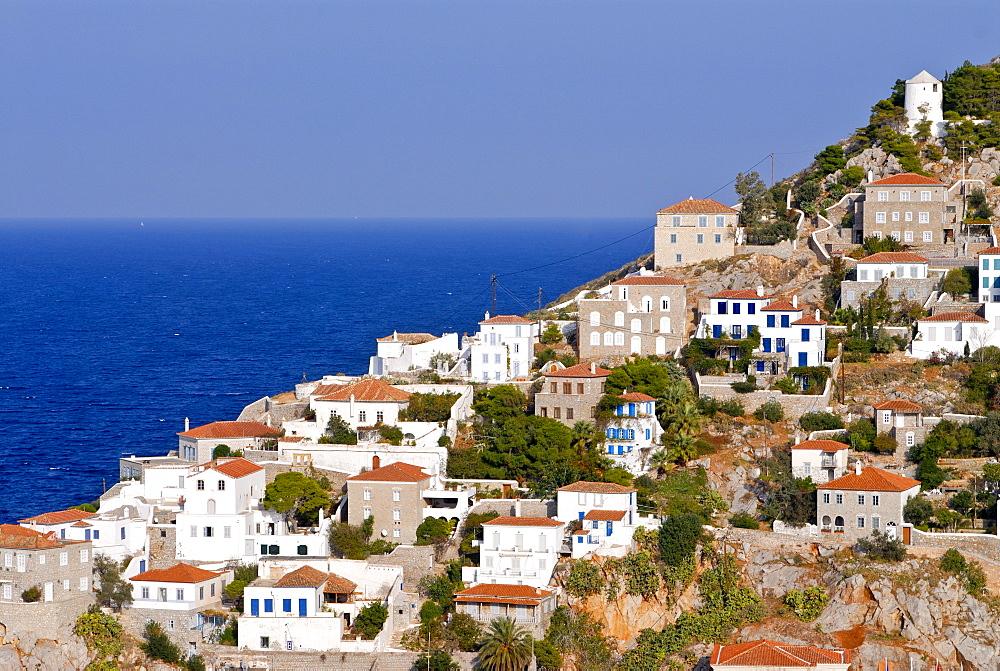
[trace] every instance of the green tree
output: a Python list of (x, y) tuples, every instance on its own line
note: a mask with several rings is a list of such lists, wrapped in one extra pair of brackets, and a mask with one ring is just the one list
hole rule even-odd
[(427, 517), (418, 526), (416, 530), (417, 539), (414, 545), (428, 545), (446, 543), (451, 534), (451, 526), (448, 521), (437, 518)]
[(801, 621), (806, 622), (812, 621), (819, 617), (829, 601), (829, 597), (821, 586), (813, 586), (803, 590), (793, 589), (788, 591), (784, 598), (784, 604), (790, 608)]
[(324, 444), (332, 444), (357, 445), (357, 434), (343, 418), (336, 414), (332, 414), (328, 422), (323, 436), (317, 442)]
[(703, 534), (703, 520), (700, 515), (692, 514), (669, 515), (662, 523), (658, 537), (658, 541), (661, 559), (670, 566), (679, 566), (690, 559), (694, 554)]
[(560, 653), (574, 656), (578, 669), (607, 669), (612, 667), (611, 648), (608, 638), (603, 635), (603, 626), (598, 624), (587, 612), (575, 613), (565, 606), (559, 606), (553, 611), (545, 638), (555, 646)]
[(839, 145), (829, 145), (814, 157), (819, 170), (824, 176), (835, 172), (845, 167), (846, 161), (843, 148)]
[(864, 169), (858, 166), (845, 167), (838, 180), (839, 183), (849, 188), (857, 186), (865, 179), (866, 175)]
[(544, 638), (543, 640), (536, 640), (534, 644), (534, 650), (537, 667), (540, 671), (559, 671), (562, 667), (562, 658), (558, 649), (554, 644)]
[(815, 202), (821, 194), (822, 190), (817, 180), (808, 180), (801, 185), (797, 190), (795, 195), (800, 208), (810, 213), (810, 207), (814, 206)]
[(740, 220), (743, 226), (759, 226), (762, 220), (767, 216), (770, 204), (768, 191), (757, 172), (739, 173), (736, 178), (735, 190), (740, 199), (741, 205)]
[(802, 415), (799, 420), (799, 424), (804, 431), (809, 432), (824, 430), (844, 429), (844, 423), (841, 417), (832, 413), (826, 412), (810, 412)]
[(679, 464), (684, 465), (689, 461), (697, 456), (698, 452), (694, 439), (689, 435), (682, 433), (677, 433), (669, 440), (668, 451), (670, 460)]
[(290, 523), (293, 531), (297, 531), (298, 522), (313, 523), (317, 520), (318, 510), (330, 507), (330, 497), (317, 483), (300, 472), (293, 471), (277, 475), (272, 483), (266, 486), (262, 504), (267, 508), (283, 514)]
[(927, 499), (921, 496), (917, 496), (909, 498), (903, 508), (904, 521), (912, 524), (915, 526), (920, 526), (928, 522), (933, 515), (933, 504)]
[(411, 393), (407, 403), (407, 407), (401, 410), (399, 414), (400, 421), (430, 422), (445, 422), (450, 418), (451, 408), (461, 395), (454, 393), (445, 393), (441, 394), (431, 393)]
[(482, 637), (482, 626), (470, 615), (466, 613), (454, 613), (448, 626), (448, 630), (459, 650), (470, 652), (476, 650)]
[(388, 617), (388, 611), (385, 605), (380, 602), (371, 602), (360, 610), (354, 621), (353, 628), (363, 639), (368, 640), (374, 639), (382, 629)]
[(219, 458), (230, 457), (232, 452), (230, 446), (223, 444), (218, 444), (214, 449), (213, 447), (212, 458), (213, 460)]
[(857, 546), (860, 551), (872, 559), (891, 562), (898, 562), (904, 560), (906, 556), (906, 551), (901, 539), (897, 538), (892, 538), (885, 532), (874, 530), (869, 536), (858, 540)]
[(479, 655), (480, 667), (486, 671), (522, 671), (531, 660), (531, 637), (526, 631), (509, 618), (501, 618), (491, 621), (486, 630)]
[(922, 490), (937, 489), (947, 478), (947, 472), (938, 466), (936, 458), (930, 456), (926, 456), (920, 461), (916, 473), (916, 479), (922, 483)]
[(401, 445), (404, 435), (403, 431), (397, 426), (379, 426), (379, 431), (381, 442), (387, 442), (392, 445), (398, 446)]
[(989, 487), (995, 490), (1000, 482), (1000, 464), (996, 463), (988, 463), (983, 465), (983, 477)]
[(104, 613), (97, 606), (93, 606), (76, 618), (73, 629), (74, 634), (83, 639), (89, 652), (96, 653), (95, 662), (107, 659), (115, 659), (123, 652), (124, 646), (123, 628), (118, 618)]
[(941, 286), (942, 291), (950, 294), (954, 296), (969, 293), (971, 290), (971, 285), (968, 273), (964, 268), (953, 268), (946, 273)]
[(122, 607), (130, 605), (133, 600), (132, 594), (133, 588), (131, 581), (121, 579), (121, 572), (125, 567), (114, 560), (101, 553), (96, 553), (93, 558), (93, 574), (98, 578), (95, 582), (97, 587), (95, 595), (98, 603), (119, 613)]
[(447, 651), (438, 649), (430, 652), (424, 652), (414, 662), (413, 668), (419, 671), (460, 671), (461, 666), (453, 661), (452, 657)]
[(160, 660), (172, 664), (177, 664), (181, 659), (181, 652), (177, 645), (173, 643), (157, 621), (151, 620), (146, 623), (144, 634), (145, 642), (139, 646), (150, 659)]
[(563, 335), (561, 330), (557, 324), (553, 323), (549, 323), (540, 338), (542, 343), (547, 345), (556, 344), (563, 340)]

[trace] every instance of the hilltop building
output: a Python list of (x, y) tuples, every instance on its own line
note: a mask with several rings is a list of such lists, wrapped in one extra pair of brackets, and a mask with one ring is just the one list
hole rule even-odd
[(458, 333), (444, 333), (440, 337), (427, 333), (399, 333), (394, 331), (391, 335), (377, 339), (377, 354), (370, 358), (368, 375), (377, 376), (427, 369), (437, 370), (441, 369), (448, 370), (451, 366), (440, 366), (432, 359), (439, 355), (441, 359), (450, 360), (453, 366), (460, 354)]
[(181, 458), (189, 462), (204, 463), (211, 460), (214, 448), (221, 444), (229, 446), (232, 450), (261, 449), (265, 444), (276, 440), (282, 434), (279, 430), (256, 421), (218, 421), (191, 429), (185, 420), (185, 431), (178, 434), (178, 453)]
[(480, 329), (476, 336), (463, 338), (461, 359), (465, 361), (466, 368), (472, 380), (493, 383), (497, 383), (520, 379), (526, 379), (530, 372), (534, 354), (534, 345), (539, 339), (538, 323), (517, 315), (501, 315), (491, 316), (487, 312), (485, 318), (479, 322)]
[(660, 445), (660, 440), (663, 430), (657, 418), (655, 409), (656, 399), (643, 393), (633, 392), (619, 395), (626, 402), (617, 407), (605, 430), (607, 455), (618, 465), (623, 467), (638, 476), (644, 473), (648, 457), (655, 447)]
[(316, 426), (321, 430), (325, 429), (332, 415), (338, 415), (355, 431), (363, 427), (371, 427), (377, 424), (394, 425), (398, 422), (400, 411), (407, 406), (411, 394), (378, 379), (371, 378), (345, 385), (331, 385), (315, 390), (321, 395), (313, 395), (310, 402), (311, 408), (316, 414)]
[(816, 483), (824, 483), (832, 481), (844, 473), (848, 467), (849, 445), (833, 440), (806, 440), (791, 447), (792, 471), (794, 478), (810, 478)]
[(929, 259), (909, 252), (879, 252), (858, 260), (853, 279), (842, 281), (840, 307), (856, 307), (885, 282), (888, 295), (893, 301), (905, 300), (923, 304), (936, 289), (940, 281), (940, 276), (929, 277)]
[(822, 532), (842, 533), (849, 538), (865, 537), (873, 531), (884, 531), (892, 538), (896, 537), (903, 523), (903, 509), (907, 501), (919, 493), (921, 482), (874, 467), (863, 468), (859, 460), (853, 472), (817, 486), (817, 517)]
[(952, 200), (948, 185), (935, 179), (914, 173), (901, 173), (870, 182), (864, 186), (865, 197), (855, 202), (855, 222), (861, 221), (862, 229), (859, 237), (894, 238), (918, 250), (956, 243), (956, 232), (961, 224), (961, 200)]
[(911, 136), (917, 132), (917, 125), (923, 121), (931, 122), (929, 130), (932, 137), (939, 138), (946, 134), (946, 125), (943, 119), (943, 83), (929, 73), (923, 70), (905, 83), (905, 90), (904, 107), (909, 129)]
[(517, 501), (514, 516), (501, 516), (482, 523), (483, 539), (480, 548), (480, 566), (467, 566), (462, 569), (462, 581), (475, 585), (481, 583), (523, 585), (540, 588), (548, 586), (560, 554), (566, 527), (563, 522), (546, 517), (520, 516), (520, 505)]
[(90, 596), (93, 552), (91, 542), (58, 538), (52, 531), (44, 533), (13, 524), (0, 524), (0, 555), (3, 561), (0, 571), (0, 602), (23, 602), (22, 593), (32, 587), (41, 588), (41, 601), (46, 602), (70, 600), (83, 594)]
[(742, 231), (738, 226), (740, 212), (714, 200), (690, 198), (658, 211), (655, 232), (654, 263), (656, 270), (695, 264), (705, 260), (731, 258), (735, 253), (735, 246), (742, 243)]

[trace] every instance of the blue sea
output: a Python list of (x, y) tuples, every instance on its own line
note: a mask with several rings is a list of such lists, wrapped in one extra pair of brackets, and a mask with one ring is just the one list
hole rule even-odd
[(0, 443), (0, 523), (93, 500), (116, 481), (120, 455), (158, 455), (176, 447), (185, 416), (195, 425), (235, 418), (243, 407), (256, 399), (292, 389), (304, 376), (365, 373), (377, 338), (395, 331), (474, 332), (490, 304), (490, 275), (499, 274), (498, 313), (524, 313), (536, 305), (539, 286), (546, 301), (652, 250), (651, 219), (567, 220), (354, 220), (180, 221), (0, 221), (0, 415), (4, 435)]

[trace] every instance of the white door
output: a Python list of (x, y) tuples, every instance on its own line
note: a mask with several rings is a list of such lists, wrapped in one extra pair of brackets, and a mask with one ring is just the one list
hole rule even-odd
[(47, 582), (44, 586), (44, 601), (49, 602), (53, 600), (53, 583)]
[(630, 349), (631, 353), (637, 354), (641, 352), (641, 336), (633, 336), (631, 339), (631, 344)]

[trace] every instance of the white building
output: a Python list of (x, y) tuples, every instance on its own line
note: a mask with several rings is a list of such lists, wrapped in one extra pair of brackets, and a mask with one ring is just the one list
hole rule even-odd
[(911, 279), (927, 279), (929, 260), (919, 255), (907, 252), (880, 252), (865, 257), (857, 261), (856, 273), (858, 282), (880, 282), (884, 278)]
[(534, 345), (538, 340), (538, 323), (517, 315), (498, 315), (491, 318), (488, 312), (485, 319), (479, 323), (480, 331), (472, 338), (465, 340), (462, 357), (468, 359), (468, 368), (471, 379), (486, 382), (502, 382), (518, 379), (526, 379), (531, 369), (534, 353)]
[(849, 445), (831, 440), (807, 440), (791, 447), (792, 471), (795, 478), (811, 478), (816, 484), (823, 484), (841, 476), (848, 468)]
[(204, 614), (208, 610), (222, 610), (222, 596), (226, 585), (233, 580), (233, 571), (210, 571), (183, 563), (179, 563), (167, 569), (152, 569), (129, 578), (133, 585), (133, 597), (132, 608), (143, 610), (145, 618), (157, 620), (169, 635), (176, 631), (179, 639), (189, 637), (185, 632), (197, 631), (206, 637), (214, 627), (224, 625), (225, 617)]
[(660, 437), (663, 431), (656, 417), (654, 398), (645, 394), (634, 392), (620, 395), (627, 402), (617, 407), (606, 429), (606, 448), (608, 456), (618, 465), (637, 475), (644, 473), (648, 455), (654, 446), (660, 444)]
[(187, 427), (187, 419), (185, 431), (178, 434), (178, 453), (179, 457), (190, 462), (203, 463), (211, 460), (214, 448), (221, 444), (229, 446), (232, 450), (259, 449), (267, 442), (274, 441), (281, 435), (279, 430), (256, 421), (223, 421), (215, 422), (191, 429)]
[(978, 253), (980, 285), (979, 298), (979, 303), (995, 303), (1000, 302), (1000, 247), (990, 247)]
[(480, 567), (462, 567), (462, 581), (472, 584), (480, 583), (526, 585), (533, 587), (544, 587), (548, 585), (558, 559), (565, 534), (565, 522), (545, 517), (524, 517), (518, 516), (501, 516), (483, 523), (483, 539), (480, 548)]
[(631, 549), (634, 532), (640, 526), (649, 529), (659, 527), (657, 518), (641, 516), (638, 510), (635, 489), (611, 483), (579, 481), (557, 489), (557, 519), (565, 522), (580, 521), (582, 527), (573, 533), (571, 539), (572, 558), (580, 558), (592, 552), (600, 554), (621, 554)]
[[(914, 357), (925, 359), (941, 352), (962, 355), (967, 344), (971, 352), (988, 345), (999, 345), (1000, 340), (996, 326), (996, 315), (993, 322), (973, 312), (954, 311), (934, 314), (917, 321), (917, 333), (910, 345), (910, 352)], [(991, 307), (995, 304), (989, 303), (985, 307), (992, 312)], [(1000, 310), (996, 310), (998, 317)]]
[[(244, 596), (244, 613), (239, 617), (238, 644), (240, 649), (298, 651), (302, 650), (377, 651), (385, 648), (397, 619), (394, 612), (402, 591), (402, 569), (398, 566), (376, 565), (347, 560), (317, 560), (306, 562), (261, 562), (260, 577), (245, 588)], [(349, 631), (357, 614), (364, 606), (374, 602), (382, 603), (389, 609), (389, 617), (380, 635), (370, 642), (358, 639)]]
[(945, 125), (943, 118), (943, 86), (940, 80), (929, 74), (925, 69), (905, 82), (905, 91), (904, 108), (911, 135), (916, 132), (916, 125), (921, 121), (926, 120), (931, 122), (930, 132), (933, 137), (939, 138), (946, 134)]
[(116, 508), (104, 510), (98, 513), (92, 513), (79, 510), (66, 510), (45, 513), (18, 521), (21, 526), (43, 533), (54, 532), (56, 537), (63, 539), (92, 542), (94, 552), (106, 555), (111, 558), (117, 560), (143, 553), (145, 548), (147, 520), (139, 514), (136, 506), (121, 506)]
[(365, 379), (352, 384), (336, 386), (330, 389), (319, 388), (326, 394), (311, 397), (310, 405), (316, 414), (316, 425), (320, 431), (324, 430), (331, 416), (335, 414), (341, 417), (353, 430), (363, 427), (371, 427), (377, 424), (394, 425), (398, 423), (400, 411), (406, 407), (410, 394), (379, 379)]
[(436, 355), (451, 356), (452, 363), (456, 363), (460, 352), (458, 333), (446, 333), (439, 337), (426, 333), (398, 333), (394, 331), (392, 335), (377, 339), (377, 354), (370, 359), (369, 375), (378, 376), (423, 369), (438, 369), (430, 360)]

